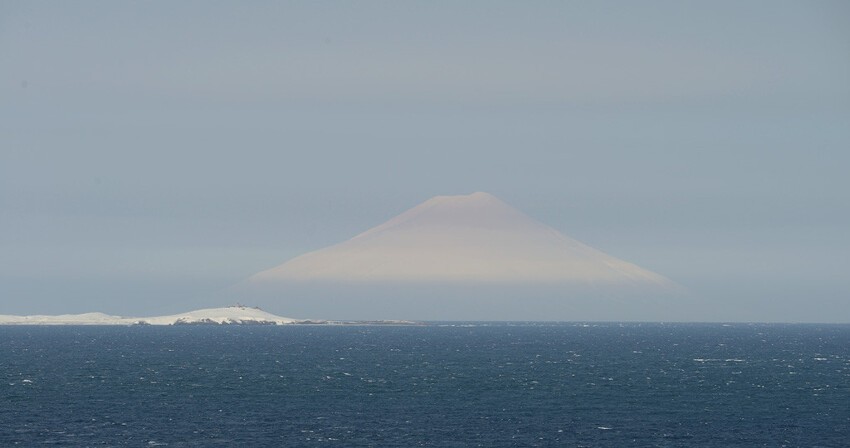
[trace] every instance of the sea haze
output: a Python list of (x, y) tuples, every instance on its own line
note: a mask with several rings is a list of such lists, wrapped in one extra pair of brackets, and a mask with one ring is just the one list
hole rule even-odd
[(0, 446), (51, 444), (57, 446), (170, 446), (553, 446), (845, 446), (850, 438), (850, 325), (733, 324), (621, 324), (437, 323), (420, 327), (249, 326), (169, 327), (0, 327)]

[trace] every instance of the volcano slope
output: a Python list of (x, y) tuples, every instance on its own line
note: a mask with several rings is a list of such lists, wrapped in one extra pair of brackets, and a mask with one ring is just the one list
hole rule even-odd
[(241, 292), (276, 310), (280, 302), (289, 313), (306, 311), (315, 316), (318, 307), (351, 314), (345, 318), (406, 318), (451, 320), (660, 320), (658, 301), (680, 292), (681, 288), (662, 276), (588, 246), (538, 222), (490, 194), (478, 192), (468, 195), (435, 197), (345, 242), (299, 256), (280, 265), (253, 275), (241, 287)]

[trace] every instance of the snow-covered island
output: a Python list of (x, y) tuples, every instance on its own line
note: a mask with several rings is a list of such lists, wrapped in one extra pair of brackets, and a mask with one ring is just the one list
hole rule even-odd
[(192, 325), (196, 324), (219, 325), (281, 325), (304, 324), (329, 325), (417, 325), (417, 322), (399, 320), (359, 322), (353, 321), (337, 321), (298, 319), (279, 316), (267, 312), (255, 307), (249, 307), (241, 305), (229, 306), (229, 307), (202, 309), (180, 314), (151, 317), (133, 317), (115, 316), (97, 312), (80, 314), (15, 316), (16, 315), (0, 315), (0, 325)]

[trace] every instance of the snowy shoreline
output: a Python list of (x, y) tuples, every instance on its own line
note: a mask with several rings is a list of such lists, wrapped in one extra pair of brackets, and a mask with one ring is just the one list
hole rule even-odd
[(269, 313), (258, 308), (237, 305), (228, 307), (204, 309), (179, 314), (150, 317), (133, 317), (115, 316), (97, 312), (78, 314), (17, 316), (13, 315), (0, 315), (0, 325), (101, 325), (105, 326), (154, 325), (158, 326), (179, 325), (336, 325), (420, 325), (416, 322), (400, 320), (362, 321), (337, 321), (306, 319), (297, 319), (279, 316)]

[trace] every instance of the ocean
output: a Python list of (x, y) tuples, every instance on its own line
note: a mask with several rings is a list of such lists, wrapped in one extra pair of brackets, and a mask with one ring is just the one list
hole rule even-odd
[(424, 326), (328, 326), (0, 327), (0, 446), (353, 446), (442, 447), (557, 446), (850, 447), (850, 325), (743, 324), (435, 323)]

